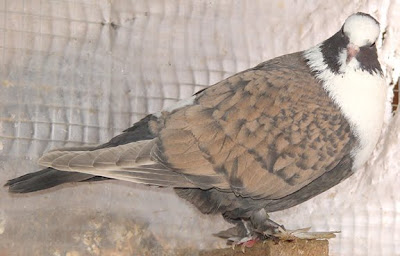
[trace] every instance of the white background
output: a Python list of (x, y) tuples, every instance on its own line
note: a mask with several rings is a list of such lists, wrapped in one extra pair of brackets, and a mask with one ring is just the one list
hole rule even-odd
[[(276, 56), (309, 48), (334, 34), (350, 14), (359, 11), (367, 12), (379, 20), (384, 34), (378, 43), (380, 59), (387, 74), (388, 85), (396, 83), (400, 69), (399, 45), (399, 2), (393, 1), (298, 1), (168, 0), (134, 1), (84, 0), (68, 1), (58, 0), (48, 1), (0, 0), (0, 183), (23, 174), (37, 170), (36, 159), (44, 152), (55, 147), (94, 144), (106, 141), (148, 113), (154, 112), (230, 75)], [(0, 255), (122, 255), (144, 255), (150, 249), (152, 254), (163, 251), (172, 255), (177, 248), (201, 249), (223, 247), (224, 242), (210, 235), (229, 226), (218, 216), (203, 216), (167, 189), (150, 188), (124, 182), (109, 181), (97, 183), (69, 185), (27, 195), (9, 195), (6, 188), (0, 188)], [(313, 230), (342, 230), (341, 234), (331, 241), (331, 255), (400, 255), (400, 215), (399, 170), (400, 117), (395, 117), (392, 123), (386, 122), (386, 131), (372, 159), (365, 168), (335, 188), (297, 207), (273, 214), (274, 219), (291, 229), (312, 226)]]

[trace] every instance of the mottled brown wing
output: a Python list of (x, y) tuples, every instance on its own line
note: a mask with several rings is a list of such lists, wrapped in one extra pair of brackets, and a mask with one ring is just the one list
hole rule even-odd
[(277, 199), (297, 191), (337, 165), (344, 155), (350, 154), (352, 146), (351, 134), (349, 125), (318, 82), (309, 71), (300, 54), (292, 54), (269, 61), (253, 69), (238, 74), (210, 87), (198, 94), (194, 105), (176, 110), (171, 113), (163, 113), (160, 123), (159, 138), (152, 154), (164, 165), (186, 175), (190, 181), (202, 188), (216, 187), (222, 190), (231, 190), (237, 194), (246, 197)]

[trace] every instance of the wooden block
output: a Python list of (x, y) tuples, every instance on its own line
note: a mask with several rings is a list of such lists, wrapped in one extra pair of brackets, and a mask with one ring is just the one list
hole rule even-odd
[(329, 256), (329, 244), (327, 240), (302, 240), (298, 239), (293, 241), (276, 241), (268, 240), (264, 242), (260, 242), (256, 243), (253, 247), (249, 248), (245, 248), (245, 254), (243, 254), (241, 246), (237, 246), (234, 250), (231, 248), (220, 249), (205, 251), (200, 252), (199, 256), (295, 256), (299, 255), (304, 256)]

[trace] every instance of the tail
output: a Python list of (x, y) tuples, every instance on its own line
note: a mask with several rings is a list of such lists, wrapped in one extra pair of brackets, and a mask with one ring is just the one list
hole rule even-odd
[[(148, 123), (153, 122), (158, 118), (152, 115), (148, 115), (121, 134), (113, 138), (108, 142), (99, 146), (91, 147), (65, 148), (49, 152), (41, 159), (42, 165), (48, 168), (10, 180), (4, 185), (9, 187), (9, 191), (13, 193), (26, 193), (50, 188), (61, 184), (70, 182), (93, 181), (108, 179), (119, 178), (117, 174), (106, 177), (102, 174), (108, 175), (103, 170), (98, 173), (94, 169), (102, 169), (97, 166), (94, 168), (94, 162), (90, 163), (91, 157), (98, 151), (104, 152), (104, 149), (116, 147), (117, 151), (119, 147), (124, 147), (125, 144), (137, 142), (137, 144), (142, 145), (141, 140), (152, 139), (154, 136)], [(80, 168), (74, 169), (69, 167), (69, 163), (65, 161), (65, 157), (70, 157), (73, 155), (89, 155), (86, 159), (89, 163), (80, 157), (82, 165), (86, 165), (84, 169), (90, 173), (86, 172)], [(133, 178), (139, 176), (139, 180), (139, 181), (154, 184), (155, 174), (149, 170), (148, 175), (139, 173), (127, 174)], [(109, 162), (110, 158), (105, 157), (98, 162)], [(133, 146), (133, 157), (139, 147)], [(160, 182), (167, 186), (173, 182)], [(113, 169), (120, 169), (112, 163)], [(110, 150), (114, 152), (116, 150)], [(65, 156), (63, 159), (61, 156)], [(131, 179), (129, 176), (127, 179)], [(145, 176), (144, 178), (140, 176)]]
[(114, 179), (149, 185), (167, 187), (193, 187), (194, 185), (183, 175), (167, 168), (152, 159), (152, 150), (155, 140), (144, 140), (112, 147), (94, 149), (89, 151), (72, 149), (64, 150), (66, 149), (52, 151), (47, 153), (39, 159), (39, 164), (48, 168), (37, 172), (28, 174), (8, 181), (5, 185), (9, 187), (9, 191), (13, 193), (26, 193), (49, 188), (65, 183), (70, 182), (90, 181), (102, 179)]
[(87, 181), (91, 180), (95, 180), (93, 175), (75, 172), (71, 172), (59, 171), (50, 167), (45, 169), (32, 173), (27, 174), (17, 178), (9, 180), (5, 185), (9, 187), (9, 192), (14, 193), (27, 193), (41, 190), (50, 188), (64, 183), (73, 182)]

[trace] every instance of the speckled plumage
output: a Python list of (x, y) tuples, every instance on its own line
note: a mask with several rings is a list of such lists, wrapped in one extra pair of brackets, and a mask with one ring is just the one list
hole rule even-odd
[[(231, 191), (240, 196), (253, 198), (276, 199), (286, 196), (298, 190), (334, 167), (357, 143), (350, 131), (349, 125), (339, 110), (307, 68), (304, 58), (298, 53), (277, 58), (261, 64), (254, 68), (229, 78), (209, 88), (198, 95), (194, 105), (183, 108), (161, 117), (159, 131), (160, 136), (156, 142), (161, 162), (177, 171), (186, 174), (209, 176), (211, 181), (203, 185), (194, 178), (190, 179), (194, 184), (205, 189), (214, 187), (226, 191)], [(282, 79), (288, 76), (292, 79)]]

